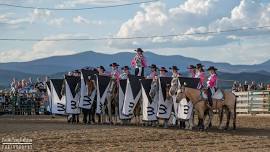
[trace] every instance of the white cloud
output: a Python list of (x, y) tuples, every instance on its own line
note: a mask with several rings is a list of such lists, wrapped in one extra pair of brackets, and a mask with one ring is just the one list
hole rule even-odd
[(20, 61), (26, 61), (52, 56), (65, 55), (77, 53), (68, 45), (68, 42), (63, 43), (54, 41), (46, 41), (44, 40), (50, 39), (54, 39), (69, 38), (73, 36), (69, 34), (58, 34), (60, 35), (56, 35), (47, 37), (46, 36), (43, 40), (33, 44), (32, 49), (28, 50), (24, 49), (16, 49), (4, 50), (0, 51), (0, 60), (1, 62)]
[[(157, 35), (178, 34), (182, 33), (187, 34), (197, 33), (211, 31), (217, 31), (238, 28), (242, 26), (250, 27), (266, 25), (270, 25), (270, 13), (269, 8), (270, 2), (266, 3), (250, 0), (242, 0), (237, 3), (233, 0), (187, 0), (186, 2), (174, 8), (167, 8), (165, 4), (161, 2), (154, 3), (147, 5), (142, 5), (143, 11), (139, 11), (134, 17), (123, 23), (117, 34), (118, 37), (127, 37)], [(240, 32), (235, 32), (235, 38), (227, 37), (233, 34), (231, 33), (226, 34), (222, 33), (214, 35), (192, 35), (169, 38), (160, 38), (156, 39), (137, 40), (135, 45), (139, 44), (143, 47), (152, 48), (160, 47), (167, 48), (182, 47), (211, 46), (224, 45), (235, 41), (239, 41), (240, 38), (247, 36), (253, 36), (259, 34), (263, 34), (268, 33), (263, 30), (252, 30), (254, 31)], [(128, 40), (126, 41), (121, 41), (111, 42), (112, 47), (121, 48), (133, 48), (133, 40)]]
[(81, 16), (75, 16), (77, 17), (73, 17), (73, 22), (77, 24), (86, 25), (84, 24), (89, 25), (89, 24), (96, 25), (102, 25), (103, 23), (103, 21), (99, 20), (89, 20)]
[(79, 24), (90, 24), (90, 21), (86, 19), (81, 16), (77, 16), (73, 18), (73, 22)]

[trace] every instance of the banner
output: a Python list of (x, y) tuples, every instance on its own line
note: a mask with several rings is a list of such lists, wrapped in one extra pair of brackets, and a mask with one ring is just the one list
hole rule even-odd
[(153, 80), (151, 79), (144, 79), (146, 80), (141, 80), (142, 94), (142, 105), (143, 117), (143, 121), (156, 121), (157, 119), (158, 104), (159, 96), (159, 92), (156, 92), (156, 93), (153, 99), (150, 97), (149, 93), (151, 89), (151, 85)]
[(178, 111), (177, 118), (179, 119), (183, 119), (187, 120), (190, 119), (191, 115), (192, 116), (193, 109), (193, 105), (191, 101), (189, 103), (186, 99), (185, 97), (184, 99), (182, 99), (178, 105), (179, 107), (178, 106)]
[(104, 108), (105, 101), (107, 96), (107, 94), (109, 87), (111, 78), (108, 76), (102, 76), (98, 75), (96, 79), (97, 85), (97, 102), (96, 113), (99, 114), (100, 114), (104, 111), (102, 111)]
[(166, 99), (166, 89), (167, 85), (171, 83), (172, 78), (170, 77), (160, 77), (159, 80), (159, 95), (158, 112), (157, 117), (164, 119), (169, 119), (171, 114), (172, 109), (173, 101), (170, 101)]
[(179, 80), (182, 86), (183, 85), (185, 84), (185, 87), (197, 89), (198, 85), (199, 85), (200, 79), (199, 78), (195, 78), (183, 77), (179, 77)]
[(127, 79), (123, 80), (120, 80), (119, 93), (119, 109), (118, 107), (119, 111), (119, 119), (122, 120), (129, 119), (133, 118), (131, 116), (127, 116), (122, 113), (123, 109), (124, 102), (125, 98), (125, 96), (127, 85)]
[(50, 82), (51, 89), (52, 105), (51, 104), (52, 113), (55, 114), (65, 115), (66, 107), (66, 100), (65, 95), (62, 95), (62, 90), (64, 87), (63, 88), (64, 82), (64, 80), (62, 79), (51, 79)]
[(95, 71), (90, 70), (86, 70), (82, 69), (81, 75), (80, 90), (81, 88), (80, 94), (81, 92), (80, 98), (79, 107), (85, 109), (91, 109), (91, 107), (92, 107), (95, 96), (96, 96), (96, 87), (94, 91), (92, 91), (92, 94), (88, 94), (89, 90), (88, 91), (87, 81), (91, 81), (92, 80), (96, 81), (96, 76), (97, 72)]
[(51, 112), (52, 110), (51, 106), (52, 108), (52, 101), (51, 88), (50, 81), (46, 82), (46, 87), (48, 98), (48, 103), (49, 103), (47, 108), (46, 106), (47, 111)]
[(133, 112), (141, 96), (141, 87), (140, 82), (138, 77), (131, 75), (128, 76), (128, 77), (126, 89), (124, 103), (122, 113), (126, 116), (131, 117), (129, 116), (133, 116)]
[(80, 81), (80, 77), (70, 76), (66, 76), (65, 79), (65, 86), (66, 104), (66, 113), (69, 114), (78, 114), (80, 113), (79, 102), (80, 98), (80, 94), (79, 90), (75, 90), (77, 89), (75, 88), (79, 89), (78, 88)]

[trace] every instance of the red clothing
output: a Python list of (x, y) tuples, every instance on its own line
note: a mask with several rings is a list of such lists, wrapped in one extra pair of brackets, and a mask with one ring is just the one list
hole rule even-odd
[(216, 74), (211, 74), (209, 78), (208, 79), (207, 83), (207, 87), (211, 88), (215, 88), (213, 87), (217, 88), (217, 81), (218, 79)]

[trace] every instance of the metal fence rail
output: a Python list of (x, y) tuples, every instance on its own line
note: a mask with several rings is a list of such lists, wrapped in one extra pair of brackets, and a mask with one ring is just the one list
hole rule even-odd
[(246, 92), (234, 92), (237, 97), (238, 95), (237, 99), (236, 112), (239, 113), (253, 114), (262, 113), (270, 113), (270, 91), (248, 91)]

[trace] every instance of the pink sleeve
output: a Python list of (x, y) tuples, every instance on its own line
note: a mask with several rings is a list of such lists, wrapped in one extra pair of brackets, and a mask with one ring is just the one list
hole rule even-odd
[(136, 61), (134, 57), (131, 62), (131, 66), (134, 67), (136, 66)]
[(147, 63), (145, 57), (142, 59), (142, 67), (147, 67)]
[(216, 84), (217, 76), (215, 74), (210, 80), (209, 85), (210, 87), (214, 87)]
[(201, 73), (200, 74), (200, 83), (203, 84), (204, 82), (205, 76), (203, 72)]

